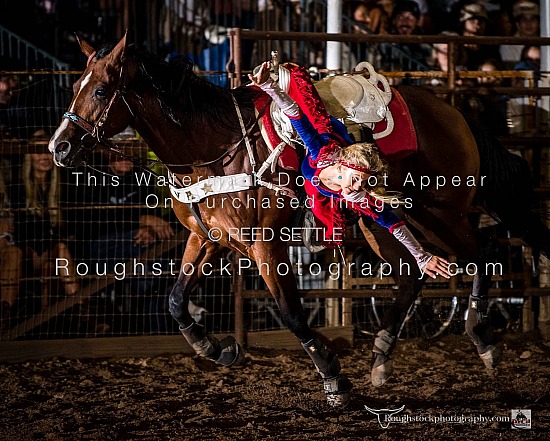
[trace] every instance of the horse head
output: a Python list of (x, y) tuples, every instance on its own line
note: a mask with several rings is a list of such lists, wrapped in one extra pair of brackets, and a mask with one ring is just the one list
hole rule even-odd
[(88, 59), (87, 67), (81, 77), (73, 86), (74, 95), (68, 110), (63, 116), (63, 120), (51, 139), (49, 143), (49, 150), (54, 156), (54, 161), (58, 166), (69, 167), (75, 167), (84, 163), (98, 144), (108, 145), (108, 138), (124, 130), (133, 121), (133, 115), (124, 96), (126, 88), (133, 78), (135, 71), (125, 58), (126, 48), (126, 35), (113, 47), (107, 47), (97, 51), (83, 39), (78, 40), (82, 51)]

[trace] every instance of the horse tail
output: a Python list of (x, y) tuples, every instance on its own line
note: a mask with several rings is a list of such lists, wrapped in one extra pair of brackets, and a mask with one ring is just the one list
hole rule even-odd
[(550, 258), (550, 231), (541, 220), (540, 214), (537, 210), (531, 171), (529, 165), (525, 159), (508, 151), (501, 143), (478, 124), (470, 118), (465, 117), (477, 143), (480, 157), (480, 176), (485, 176), (484, 180), (476, 193), (476, 204), (481, 206), (494, 218), (503, 222), (513, 235), (521, 238), (531, 246), (539, 250), (546, 257)]

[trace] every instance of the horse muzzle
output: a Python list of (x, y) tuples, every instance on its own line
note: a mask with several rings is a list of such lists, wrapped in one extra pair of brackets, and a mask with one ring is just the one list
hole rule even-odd
[(55, 164), (60, 167), (71, 168), (77, 167), (85, 162), (92, 150), (81, 147), (83, 146), (73, 144), (67, 140), (58, 140), (52, 139), (49, 146), (49, 150), (53, 155), (53, 159)]

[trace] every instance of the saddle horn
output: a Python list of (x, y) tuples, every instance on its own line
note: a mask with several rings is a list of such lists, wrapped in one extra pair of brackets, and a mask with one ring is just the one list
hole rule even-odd
[[(380, 94), (384, 97), (383, 100), (385, 106), (388, 106), (392, 98), (392, 92), (388, 80), (382, 75), (376, 72), (371, 63), (365, 61), (358, 63), (354, 69), (355, 72), (361, 72), (367, 70), (369, 73), (369, 78), (361, 77), (380, 91), (378, 84), (381, 83), (383, 88)], [(384, 137), (392, 133), (394, 126), (394, 121), (392, 115), (388, 108), (388, 110), (385, 114), (386, 123), (387, 121), (386, 129), (379, 133), (375, 133), (372, 137), (376, 140)]]
[(380, 74), (375, 71), (373, 66), (368, 62), (365, 61), (358, 63), (354, 69), (354, 72), (361, 72), (366, 69), (369, 73), (369, 77), (367, 81), (377, 87), (378, 87), (378, 83), (382, 83), (383, 88), (386, 98), (385, 102), (386, 106), (390, 102), (392, 97), (392, 93), (388, 81), (384, 76)]

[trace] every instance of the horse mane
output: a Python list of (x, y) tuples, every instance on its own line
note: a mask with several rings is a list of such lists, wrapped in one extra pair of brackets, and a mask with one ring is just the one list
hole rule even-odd
[[(237, 116), (233, 96), (237, 101), (243, 114), (253, 115), (254, 101), (261, 93), (256, 89), (248, 87), (240, 87), (236, 89), (228, 90), (218, 86), (196, 75), (193, 70), (194, 64), (189, 58), (182, 56), (173, 57), (169, 62), (160, 60), (150, 52), (140, 51), (133, 45), (129, 45), (125, 56), (138, 62), (142, 76), (142, 83), (137, 88), (146, 88), (152, 86), (162, 109), (168, 120), (184, 129), (193, 129), (200, 125), (215, 129), (237, 131), (242, 131)], [(114, 44), (109, 44), (97, 51), (96, 58), (100, 59), (107, 55), (114, 48)], [(249, 125), (252, 121), (245, 121), (245, 125)]]

